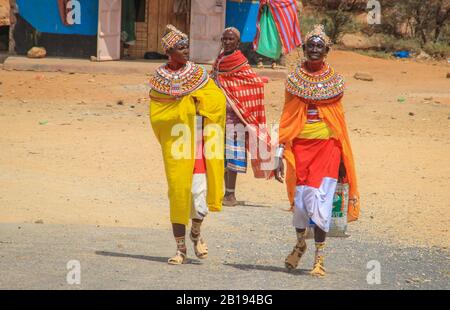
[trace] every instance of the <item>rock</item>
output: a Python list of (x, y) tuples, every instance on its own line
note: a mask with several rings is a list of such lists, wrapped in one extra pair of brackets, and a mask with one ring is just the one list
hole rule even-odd
[(450, 78), (450, 71), (449, 74), (448, 72), (446, 77), (449, 78)]
[(421, 59), (426, 60), (433, 58), (431, 56), (422, 50), (417, 56), (417, 59)]
[(433, 97), (428, 97), (424, 98), (424, 100), (429, 101), (433, 100)]
[(408, 114), (409, 116), (413, 116), (416, 115), (412, 112), (409, 112)]
[(369, 74), (367, 73), (363, 73), (357, 72), (359, 73), (355, 73), (354, 78), (358, 80), (369, 81), (373, 81), (373, 77)]
[(35, 224), (44, 224), (44, 221), (41, 219), (39, 219), (35, 221)]
[(130, 108), (134, 109), (136, 107), (133, 105), (131, 105)]
[(95, 79), (89, 79), (88, 82), (91, 83), (95, 82)]
[(124, 105), (124, 102), (121, 100), (120, 99), (117, 103), (117, 105)]
[(90, 61), (94, 61), (93, 62), (97, 61), (97, 57), (95, 56), (90, 56)]
[(27, 57), (32, 58), (44, 58), (46, 55), (46, 49), (42, 47), (34, 47), (30, 49), (27, 54)]

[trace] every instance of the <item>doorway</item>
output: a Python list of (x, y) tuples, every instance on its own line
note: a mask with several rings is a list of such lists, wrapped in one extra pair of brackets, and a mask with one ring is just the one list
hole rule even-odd
[(145, 52), (147, 43), (146, 33), (147, 7), (147, 0), (122, 0), (121, 31), (121, 45), (122, 49), (121, 58), (125, 59), (130, 58), (141, 58)]
[(161, 59), (165, 57), (160, 43), (161, 39), (165, 32), (165, 28), (167, 24), (172, 24), (185, 33), (189, 34), (189, 29), (191, 0), (140, 0), (136, 5), (136, 21), (135, 25), (136, 33), (136, 41), (134, 45), (130, 46), (128, 51), (131, 58)]
[(9, 26), (0, 26), (0, 52), (7, 52), (9, 49)]
[(10, 8), (13, 3), (14, 5), (14, 1), (2, 0), (0, 0), (0, 52), (3, 52), (8, 51), (9, 47), (9, 40), (10, 18), (11, 20), (10, 12)]

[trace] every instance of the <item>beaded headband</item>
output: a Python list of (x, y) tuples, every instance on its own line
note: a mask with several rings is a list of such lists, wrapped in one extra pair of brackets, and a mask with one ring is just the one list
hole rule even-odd
[(316, 25), (315, 25), (312, 31), (310, 31), (306, 36), (305, 41), (306, 43), (309, 39), (314, 38), (320, 39), (326, 46), (330, 47), (332, 44), (331, 40), (330, 39), (327, 35), (325, 31), (325, 29), (323, 25), (318, 24)]
[(189, 39), (187, 35), (179, 30), (174, 26), (169, 24), (166, 28), (167, 33), (165, 34), (161, 40), (162, 46), (165, 52), (179, 44), (184, 43), (188, 43)]
[(237, 28), (233, 27), (227, 27), (229, 28), (225, 28), (222, 34), (222, 36), (228, 31), (230, 31), (234, 33), (238, 38), (240, 41), (240, 32)]

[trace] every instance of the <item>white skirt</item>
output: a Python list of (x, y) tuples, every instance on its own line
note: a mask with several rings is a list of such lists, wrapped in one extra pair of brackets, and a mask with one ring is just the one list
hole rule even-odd
[(329, 231), (332, 213), (334, 195), (336, 190), (337, 180), (333, 178), (324, 177), (319, 188), (304, 185), (296, 187), (296, 191), (294, 201), (294, 207), (293, 224), (295, 228), (304, 229), (314, 224), (327, 233)]
[(208, 213), (208, 208), (206, 200), (207, 192), (207, 185), (206, 174), (202, 173), (203, 174), (193, 174), (192, 187), (191, 191), (192, 195), (192, 199), (191, 216), (192, 219), (203, 219)]

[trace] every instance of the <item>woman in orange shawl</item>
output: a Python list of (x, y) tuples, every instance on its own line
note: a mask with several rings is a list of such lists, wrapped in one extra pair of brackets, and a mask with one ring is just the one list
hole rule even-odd
[(324, 257), (325, 238), (330, 226), (334, 194), (338, 181), (349, 184), (349, 207), (347, 217), (349, 221), (357, 220), (359, 213), (359, 199), (354, 162), (342, 105), (344, 81), (324, 60), (331, 46), (331, 41), (325, 33), (323, 25), (317, 25), (306, 37), (304, 48), (306, 59), (288, 77), (286, 84), (286, 97), (279, 130), (279, 147), (276, 153), (279, 164), (274, 174), (278, 181), (283, 182), (284, 174), (284, 165), (281, 158), (285, 159), (287, 164), (286, 179), (287, 189), (293, 212), (293, 222), (297, 235), (297, 243), (284, 262), (289, 270), (297, 267), (300, 259), (306, 250), (305, 234), (308, 226), (313, 225), (316, 250), (314, 266), (310, 274), (317, 276), (325, 276)]

